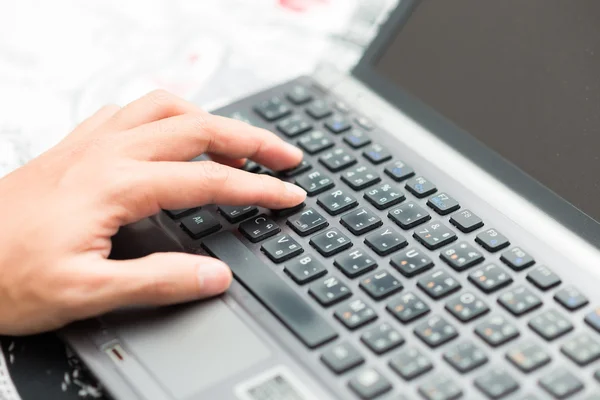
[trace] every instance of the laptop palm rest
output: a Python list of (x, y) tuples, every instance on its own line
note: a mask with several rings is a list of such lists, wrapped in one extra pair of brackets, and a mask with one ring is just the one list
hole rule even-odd
[(105, 316), (104, 321), (111, 325), (130, 356), (136, 358), (166, 391), (176, 399), (187, 399), (232, 376), (249, 368), (270, 356), (271, 352), (254, 332), (219, 298), (200, 303), (163, 309), (156, 308), (143, 310), (123, 311)]

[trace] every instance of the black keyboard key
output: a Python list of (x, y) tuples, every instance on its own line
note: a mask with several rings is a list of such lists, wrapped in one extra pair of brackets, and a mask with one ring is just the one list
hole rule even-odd
[(387, 166), (384, 170), (385, 173), (397, 182), (405, 180), (411, 177), (415, 174), (414, 170), (403, 162), (401, 161), (396, 161), (391, 164)]
[(345, 134), (343, 141), (353, 148), (356, 149), (363, 147), (371, 143), (371, 139), (362, 131), (358, 129), (353, 129)]
[(489, 311), (488, 305), (475, 294), (468, 291), (467, 292), (463, 292), (447, 302), (445, 308), (459, 320), (462, 322), (468, 322), (480, 317)]
[(389, 366), (404, 379), (408, 381), (420, 376), (433, 369), (433, 365), (428, 357), (415, 347), (411, 347), (403, 350), (395, 355), (390, 361)]
[(374, 258), (369, 255), (359, 248), (354, 248), (348, 252), (337, 257), (334, 261), (334, 265), (344, 273), (347, 277), (354, 278), (376, 268), (377, 264)]
[(344, 132), (348, 130), (352, 127), (350, 123), (345, 116), (336, 113), (329, 118), (324, 124), (326, 128), (334, 134), (338, 134)]
[(600, 357), (600, 343), (587, 333), (580, 333), (577, 335), (572, 337), (561, 346), (561, 352), (571, 359), (574, 362), (580, 366), (585, 366), (599, 359)]
[(337, 172), (349, 167), (353, 165), (357, 162), (356, 158), (351, 154), (341, 148), (337, 148), (324, 154), (319, 157), (319, 162), (332, 172)]
[(386, 305), (386, 309), (400, 321), (404, 323), (407, 323), (416, 319), (428, 313), (430, 310), (429, 306), (416, 295), (411, 292), (407, 292), (396, 297)]
[(407, 240), (393, 229), (387, 227), (375, 231), (366, 236), (365, 240), (365, 244), (376, 252), (378, 255), (383, 256), (390, 254), (408, 245)]
[(479, 336), (491, 346), (496, 347), (516, 338), (520, 334), (517, 328), (504, 317), (497, 314), (487, 318), (475, 326), (475, 333)]
[(556, 310), (546, 310), (529, 321), (529, 327), (545, 339), (545, 340), (550, 341), (555, 339), (573, 330), (573, 326), (569, 320)]
[(315, 169), (311, 172), (303, 176), (296, 179), (295, 183), (299, 186), (306, 191), (308, 196), (314, 196), (325, 191), (334, 187), (334, 183), (331, 178), (320, 171)]
[(481, 349), (471, 342), (462, 342), (451, 347), (444, 353), (443, 358), (454, 368), (461, 373), (467, 373), (485, 364), (489, 359)]
[(391, 153), (382, 146), (378, 144), (373, 144), (369, 147), (363, 151), (363, 156), (367, 159), (372, 163), (376, 165), (380, 164), (387, 161), (391, 159), (392, 157)]
[(513, 288), (500, 295), (497, 302), (504, 307), (515, 316), (519, 316), (529, 312), (541, 306), (543, 301), (529, 289), (521, 285)]
[(382, 375), (376, 370), (372, 368), (368, 368), (362, 370), (349, 381), (349, 386), (361, 399), (368, 400), (373, 399), (392, 389), (391, 383)]
[(576, 310), (588, 304), (588, 298), (584, 295), (577, 289), (572, 286), (563, 287), (563, 288), (556, 292), (554, 299), (560, 304), (567, 309), (571, 311)]
[(298, 105), (304, 104), (312, 100), (314, 96), (310, 92), (305, 86), (299, 85), (295, 85), (287, 94), (286, 96), (293, 104)]
[(381, 210), (388, 208), (401, 202), (405, 199), (404, 194), (399, 190), (394, 188), (390, 185), (385, 183), (374, 188), (370, 189), (365, 192), (364, 197), (370, 203), (378, 209)]
[(342, 216), (340, 221), (342, 225), (352, 232), (355, 235), (360, 235), (375, 229), (383, 224), (382, 220), (376, 214), (369, 210), (364, 208), (359, 208)]
[(377, 319), (377, 315), (374, 310), (360, 299), (354, 299), (336, 309), (334, 316), (348, 328), (352, 330), (367, 324)]
[(321, 131), (315, 130), (308, 134), (303, 136), (298, 140), (298, 144), (303, 150), (309, 154), (313, 155), (330, 148), (334, 146), (334, 142), (325, 134)]
[(241, 242), (232, 233), (227, 231), (210, 237), (203, 241), (203, 247), (213, 256), (218, 258), (229, 265), (235, 277), (299, 338), (308, 348), (314, 348), (339, 336), (319, 313), (301, 297), (269, 267), (263, 263)]
[(529, 373), (547, 364), (551, 361), (550, 355), (546, 352), (542, 346), (531, 340), (525, 340), (515, 345), (507, 351), (506, 358), (518, 368), (525, 373)]
[(311, 130), (313, 126), (304, 116), (300, 115), (293, 115), (280, 121), (276, 126), (279, 131), (283, 133), (288, 137), (294, 137)]
[(403, 287), (400, 281), (386, 270), (381, 270), (362, 280), (359, 286), (375, 300), (380, 300), (400, 291)]
[(483, 255), (472, 246), (466, 242), (459, 242), (443, 250), (440, 254), (440, 258), (452, 267), (455, 271), (462, 271), (482, 262), (484, 259)]
[(485, 231), (480, 233), (476, 237), (475, 241), (485, 248), (487, 250), (491, 252), (495, 252), (509, 246), (510, 243), (508, 239), (494, 229), (489, 229)]
[(421, 243), (427, 248), (431, 250), (434, 250), (444, 246), (452, 242), (458, 238), (454, 232), (439, 221), (432, 221), (420, 227), (414, 232), (413, 237)]
[(248, 218), (258, 213), (258, 208), (254, 206), (219, 206), (218, 209), (221, 214), (231, 223), (236, 223)]
[(476, 387), (491, 399), (500, 399), (516, 391), (519, 387), (518, 382), (504, 370), (499, 368), (495, 368), (476, 378), (474, 382)]
[(294, 257), (303, 252), (303, 250), (299, 243), (294, 240), (293, 238), (286, 234), (277, 236), (262, 244), (261, 249), (273, 262), (280, 263)]
[(286, 105), (279, 97), (273, 97), (270, 99), (262, 102), (255, 106), (254, 110), (266, 120), (270, 122), (284, 117), (288, 115), (292, 112), (291, 108)]
[(415, 326), (414, 333), (424, 342), (429, 346), (433, 348), (437, 347), (459, 336), (456, 329), (442, 317), (434, 315)]
[(450, 219), (450, 223), (457, 227), (460, 230), (465, 233), (471, 232), (483, 226), (484, 224), (482, 220), (478, 216), (474, 214), (469, 210), (463, 210), (453, 215)]
[(239, 231), (249, 240), (254, 243), (258, 242), (274, 235), (280, 232), (280, 227), (273, 221), (265, 215), (263, 214), (241, 223), (239, 226)]
[(513, 281), (511, 276), (501, 267), (495, 264), (489, 264), (475, 270), (469, 274), (469, 280), (478, 287), (478, 288), (486, 293), (491, 293), (509, 285)]
[(459, 202), (445, 193), (441, 192), (428, 199), (427, 205), (436, 211), (439, 215), (446, 215), (455, 211), (460, 208)]
[(197, 208), (184, 208), (186, 209), (182, 209), (162, 210), (172, 219), (178, 219), (193, 213), (199, 209)]
[(334, 345), (323, 353), (320, 358), (323, 363), (333, 372), (337, 374), (341, 374), (355, 367), (364, 363), (364, 358), (353, 345), (347, 342), (342, 342)]
[(311, 234), (328, 226), (327, 220), (313, 208), (307, 208), (301, 212), (287, 219), (287, 223), (295, 232), (301, 236), (306, 236)]
[(326, 257), (331, 256), (351, 247), (352, 243), (349, 238), (342, 233), (336, 228), (332, 228), (324, 232), (315, 236), (310, 239), (310, 244), (321, 254)]
[(559, 276), (548, 268), (542, 265), (540, 265), (535, 267), (528, 273), (526, 278), (537, 287), (542, 290), (547, 290), (554, 287), (559, 285), (562, 282)]
[(600, 333), (600, 307), (597, 307), (595, 310), (590, 312), (586, 314), (585, 318), (585, 322), (591, 327)]
[(463, 392), (459, 385), (450, 377), (443, 375), (434, 375), (434, 376), (423, 382), (419, 385), (418, 392), (427, 400), (455, 400), (461, 398), (463, 394)]
[(401, 205), (389, 211), (388, 216), (389, 218), (402, 228), (406, 230), (412, 228), (429, 220), (431, 217), (428, 212), (417, 204), (411, 201)]
[(425, 178), (420, 176), (409, 179), (405, 184), (405, 188), (418, 198), (423, 198), (435, 193), (437, 190), (436, 186)]
[(388, 323), (382, 323), (369, 329), (364, 332), (361, 337), (361, 341), (375, 353), (379, 355), (383, 354), (403, 344), (404, 343), (404, 339), (400, 333)]
[(433, 267), (434, 265), (433, 261), (425, 253), (418, 249), (413, 247), (405, 250), (391, 257), (390, 264), (406, 277), (411, 277), (421, 273)]
[(315, 119), (322, 119), (327, 117), (331, 115), (333, 111), (326, 101), (320, 99), (315, 101), (307, 107), (306, 111), (309, 115)]
[(256, 173), (261, 170), (261, 166), (255, 162), (251, 160), (248, 160), (241, 169), (242, 169), (245, 171), (253, 173)]
[(380, 176), (372, 169), (368, 167), (364, 166), (358, 166), (344, 173), (341, 178), (343, 182), (350, 186), (353, 190), (357, 191), (377, 183), (381, 180)]
[(529, 254), (524, 251), (519, 247), (515, 247), (502, 253), (500, 259), (507, 265), (512, 269), (516, 271), (520, 271), (529, 267), (535, 263), (535, 260)]
[(221, 228), (221, 224), (211, 215), (211, 213), (205, 210), (201, 210), (180, 220), (180, 225), (185, 232), (191, 237), (197, 239), (215, 232)]
[(338, 189), (329, 193), (321, 195), (317, 200), (317, 204), (323, 208), (331, 215), (336, 215), (348, 210), (358, 205), (358, 201), (351, 195), (346, 191)]
[(299, 165), (293, 168), (285, 170), (279, 172), (279, 175), (284, 178), (290, 178), (301, 174), (311, 169), (313, 167), (305, 160), (303, 160)]
[(303, 201), (302, 203), (298, 204), (298, 205), (286, 208), (276, 209), (271, 209), (271, 213), (274, 218), (284, 218), (290, 215), (294, 214), (303, 209), (306, 205)]
[(307, 254), (300, 258), (291, 261), (285, 265), (284, 272), (288, 274), (297, 284), (305, 284), (325, 275), (326, 275), (327, 271), (323, 264), (311, 255)]
[(323, 306), (327, 307), (337, 303), (351, 296), (352, 294), (351, 290), (343, 283), (339, 281), (336, 277), (331, 276), (312, 284), (309, 289), (309, 294), (319, 302)]
[(438, 269), (427, 274), (418, 280), (417, 285), (433, 299), (439, 299), (448, 295), (460, 289), (461, 287), (460, 283), (445, 271), (440, 269)]
[(557, 399), (564, 399), (584, 389), (584, 384), (573, 374), (563, 367), (559, 367), (543, 377), (539, 381), (539, 385), (550, 394)]

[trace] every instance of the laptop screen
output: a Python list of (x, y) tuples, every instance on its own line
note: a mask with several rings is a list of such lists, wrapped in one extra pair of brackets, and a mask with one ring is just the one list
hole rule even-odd
[(511, 0), (493, 1), (471, 0), (426, 0), (419, 3), (405, 24), (392, 40), (376, 62), (375, 70), (430, 106), (593, 218), (600, 221), (600, 1), (596, 0)]

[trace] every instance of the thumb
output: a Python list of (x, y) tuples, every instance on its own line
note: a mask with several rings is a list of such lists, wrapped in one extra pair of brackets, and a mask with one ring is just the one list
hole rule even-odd
[(89, 315), (102, 313), (120, 307), (130, 305), (165, 305), (194, 300), (217, 295), (223, 292), (229, 287), (232, 277), (231, 271), (227, 265), (214, 258), (183, 253), (156, 253), (142, 258), (122, 261), (106, 260), (109, 265), (103, 265), (103, 275), (111, 274), (103, 289), (93, 295), (84, 312)]

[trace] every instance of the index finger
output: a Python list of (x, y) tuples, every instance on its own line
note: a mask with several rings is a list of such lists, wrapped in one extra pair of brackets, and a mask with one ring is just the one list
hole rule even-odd
[(233, 159), (249, 158), (273, 170), (280, 170), (294, 167), (299, 164), (302, 159), (302, 151), (267, 130), (255, 127), (240, 121), (210, 114), (198, 113), (189, 113), (160, 120), (131, 129), (125, 134), (121, 134), (119, 139), (127, 154), (141, 160), (162, 161), (186, 161), (206, 152)]

